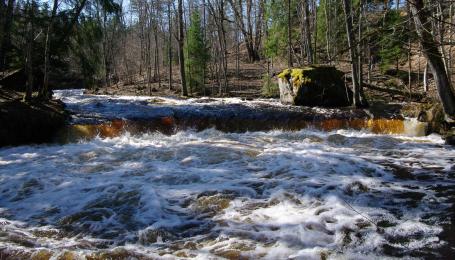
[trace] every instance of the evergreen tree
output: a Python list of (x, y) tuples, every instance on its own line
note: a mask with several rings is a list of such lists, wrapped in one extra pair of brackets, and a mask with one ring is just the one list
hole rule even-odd
[(389, 10), (386, 14), (383, 22), (383, 26), (382, 31), (380, 35), (380, 45), (381, 49), (379, 53), (380, 59), (381, 60), (380, 67), (382, 71), (386, 71), (388, 69), (393, 65), (397, 71), (398, 70), (398, 66), (401, 59), (405, 58), (406, 54), (406, 44), (408, 40), (409, 34), (408, 29), (406, 26), (406, 17), (400, 15), (400, 11), (393, 10)]
[[(267, 36), (265, 39), (264, 53), (266, 57), (274, 59), (277, 58), (286, 58), (288, 49), (288, 33), (286, 28), (288, 27), (288, 10), (287, 3), (284, 1), (271, 0), (266, 2), (266, 8), (265, 21), (267, 24)], [(293, 43), (297, 41), (299, 36), (296, 8), (297, 1), (291, 1), (291, 40)]]
[(97, 85), (97, 83), (101, 81), (103, 75), (102, 66), (102, 57), (101, 53), (103, 34), (102, 28), (96, 19), (91, 18), (85, 19), (84, 17), (81, 21), (76, 34), (71, 39), (72, 55), (74, 55), (75, 60), (78, 61), (80, 71), (84, 81), (84, 88), (91, 88)]
[[(340, 0), (321, 0), (319, 4), (317, 11), (317, 45), (320, 49), (319, 52), (324, 53), (325, 58), (324, 60), (331, 62), (337, 60), (339, 55), (342, 55), (347, 46), (345, 26), (344, 26), (345, 18), (343, 14), (343, 8)], [(353, 2), (355, 5), (358, 1), (358, 0)]]
[(206, 65), (209, 58), (207, 48), (204, 41), (201, 25), (201, 19), (199, 13), (196, 11), (192, 13), (190, 20), (190, 26), (188, 32), (187, 39), (185, 47), (185, 56), (186, 54), (185, 62), (186, 68), (185, 66), (186, 73), (188, 80), (190, 91), (203, 91), (204, 85), (204, 70), (206, 69)]

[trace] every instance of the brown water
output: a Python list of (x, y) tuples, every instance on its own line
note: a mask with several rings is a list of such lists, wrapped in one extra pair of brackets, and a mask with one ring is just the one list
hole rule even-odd
[[(138, 134), (157, 131), (168, 134), (173, 134), (178, 131), (199, 127), (194, 123), (185, 122), (181, 124), (174, 117), (163, 117), (161, 118), (145, 122), (141, 121), (115, 120), (98, 124), (76, 124), (67, 126), (61, 133), (57, 140), (72, 141), (76, 141), (82, 138), (89, 139), (98, 136), (102, 138), (111, 138), (120, 136), (126, 133), (134, 134)], [(377, 134), (399, 134), (411, 136), (424, 136), (426, 132), (427, 124), (415, 120), (393, 119), (354, 119), (350, 120), (342, 119), (325, 119), (320, 121), (307, 122), (305, 121), (299, 122), (299, 127), (292, 128), (293, 131), (308, 128), (325, 131), (332, 131), (342, 129), (361, 130)], [(217, 125), (211, 125), (206, 122), (196, 122), (216, 129)], [(291, 130), (286, 127), (283, 129), (278, 125), (273, 128), (280, 130)], [(263, 122), (265, 130), (269, 128), (268, 122)]]

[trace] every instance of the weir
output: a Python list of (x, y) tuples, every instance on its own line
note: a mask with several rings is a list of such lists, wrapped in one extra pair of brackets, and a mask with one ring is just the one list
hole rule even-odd
[(222, 122), (212, 121), (206, 118), (188, 120), (179, 120), (172, 117), (164, 117), (147, 122), (143, 121), (115, 120), (99, 124), (76, 124), (70, 125), (61, 131), (57, 139), (59, 142), (67, 142), (76, 141), (80, 139), (90, 139), (98, 136), (102, 138), (112, 138), (128, 133), (135, 135), (157, 131), (166, 134), (174, 134), (180, 131), (192, 129), (203, 130), (212, 128), (226, 132), (269, 131), (267, 130), (288, 130), (297, 131), (307, 128), (325, 131), (331, 131), (343, 129), (348, 130), (360, 130), (376, 134), (399, 134), (409, 136), (424, 136), (426, 133), (427, 123), (421, 122), (413, 119), (325, 119), (318, 121), (312, 121), (288, 122), (285, 124), (278, 122), (256, 121), (252, 119), (248, 122), (233, 119)]
[(444, 258), (452, 248), (453, 223), (446, 221), (453, 216), (455, 151), (437, 135), (424, 136), (426, 126), (416, 120), (403, 118), (398, 113), (390, 112), (381, 115), (364, 110), (303, 108), (280, 105), (271, 100), (245, 101), (238, 99), (151, 99), (147, 97), (116, 97), (83, 95), (78, 92), (60, 93), (74, 121), (58, 135), (61, 143), (0, 148), (0, 258), (15, 259), (282, 259), (360, 258), (379, 259), (407, 256), (433, 259)]
[(180, 131), (191, 129), (198, 131), (213, 128), (227, 133), (232, 132), (236, 133), (275, 130), (297, 131), (308, 128), (324, 131), (332, 131), (342, 129), (360, 130), (377, 134), (399, 134), (411, 136), (422, 136), (426, 134), (427, 125), (414, 119), (408, 119), (401, 116), (400, 106), (374, 107), (370, 110), (347, 108), (316, 108), (282, 105), (276, 100), (264, 100), (248, 101), (237, 98), (201, 98), (189, 99), (112, 96), (103, 96), (85, 95), (81, 90), (57, 91), (56, 96), (62, 99), (73, 114), (73, 119), (71, 124), (61, 131), (56, 140), (61, 142), (76, 141), (80, 138), (92, 138), (96, 136), (113, 138), (127, 132), (134, 135), (158, 131), (165, 134), (174, 134)]

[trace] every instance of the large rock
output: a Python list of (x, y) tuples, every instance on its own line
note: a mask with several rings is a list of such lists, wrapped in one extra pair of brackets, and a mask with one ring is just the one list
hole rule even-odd
[(286, 69), (278, 75), (278, 79), (280, 92), (280, 99), (283, 104), (290, 104), (304, 106), (315, 106), (332, 107), (347, 106), (351, 105), (352, 96), (352, 92), (349, 88), (345, 86), (343, 79), (343, 73), (334, 67), (328, 66), (309, 66), (301, 69)]
[(21, 101), (23, 94), (12, 90), (7, 90), (0, 88), (0, 147), (5, 146), (48, 142), (53, 140), (58, 132), (66, 125), (69, 115), (64, 108), (64, 104), (59, 101), (51, 100), (47, 102), (35, 100), (33, 102), (27, 103)]

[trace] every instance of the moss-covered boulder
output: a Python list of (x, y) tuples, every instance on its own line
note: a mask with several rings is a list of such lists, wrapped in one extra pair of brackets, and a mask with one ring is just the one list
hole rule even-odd
[(278, 76), (278, 80), (280, 92), (280, 99), (282, 103), (304, 106), (315, 106), (332, 107), (347, 106), (351, 105), (352, 96), (352, 92), (349, 88), (345, 86), (343, 79), (343, 72), (342, 72), (331, 66), (309, 66), (299, 69), (287, 69), (281, 72)]

